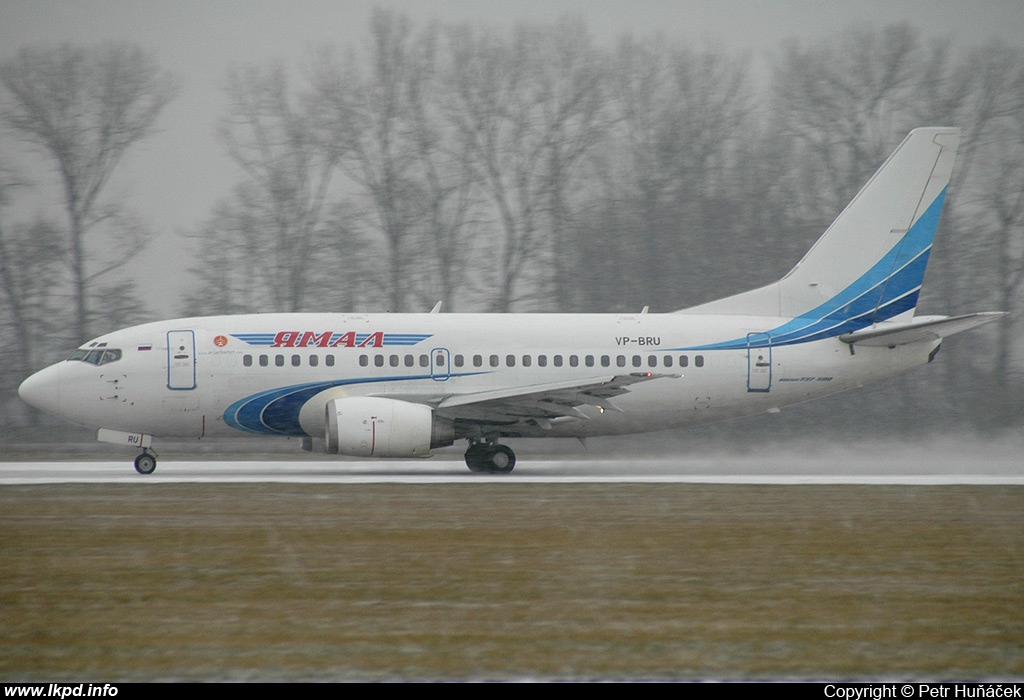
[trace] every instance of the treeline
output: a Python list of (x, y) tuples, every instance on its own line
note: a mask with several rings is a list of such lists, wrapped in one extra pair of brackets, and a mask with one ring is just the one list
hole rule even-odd
[[(444, 299), (446, 310), (529, 311), (670, 311), (773, 280), (790, 268), (910, 129), (924, 125), (962, 126), (962, 146), (921, 304), (923, 312), (1011, 311), (1010, 318), (990, 330), (948, 343), (926, 386), (915, 387), (916, 374), (861, 402), (886, 430), (928, 416), (991, 428), (1019, 425), (1021, 379), (1017, 343), (1024, 251), (1024, 51), (994, 41), (972, 49), (925, 37), (906, 25), (852, 28), (821, 44), (780, 46), (763, 80), (747, 58), (716, 49), (698, 50), (659, 38), (622, 37), (614, 46), (596, 46), (583, 23), (570, 20), (505, 29), (439, 24), (416, 26), (400, 13), (375, 13), (363, 44), (317, 50), (303, 65), (267, 64), (241, 67), (227, 76), (228, 106), (218, 132), (240, 175), (232, 190), (191, 233), (197, 253), (182, 314), (316, 310), (421, 311)], [(64, 185), (66, 222), (7, 223), (3, 208), (23, 187), (8, 170), (0, 191), (0, 282), (7, 356), (2, 392), (11, 397), (21, 377), (77, 341), (144, 316), (115, 260), (100, 259), (98, 239), (117, 235), (128, 253), (146, 227), (100, 198), (109, 171), (86, 177), (84, 191), (67, 183), (82, 169), (116, 166), (119, 154), (149, 132), (174, 87), (147, 56), (131, 55), (146, 73), (127, 83), (139, 88), (118, 114), (132, 124), (102, 158), (65, 168), (65, 136), (95, 139), (111, 98), (95, 97), (73, 106), (78, 119), (97, 109), (91, 122), (54, 137), (36, 125), (59, 107), (29, 94), (40, 74), (34, 63), (76, 66), (69, 73), (103, 72), (103, 51), (25, 52), (2, 66), (2, 117), (10, 135), (36, 143), (57, 165)], [(77, 117), (55, 114), (56, 133)]]

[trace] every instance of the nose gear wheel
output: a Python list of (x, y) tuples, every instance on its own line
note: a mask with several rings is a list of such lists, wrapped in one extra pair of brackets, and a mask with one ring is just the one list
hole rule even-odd
[(157, 460), (155, 455), (147, 449), (145, 450), (136, 457), (134, 464), (136, 471), (141, 474), (146, 475), (153, 473), (157, 465)]

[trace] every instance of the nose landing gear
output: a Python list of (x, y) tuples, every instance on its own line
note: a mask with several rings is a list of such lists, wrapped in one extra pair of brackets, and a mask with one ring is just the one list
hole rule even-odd
[(156, 455), (147, 448), (144, 448), (141, 454), (136, 457), (134, 464), (136, 471), (141, 474), (146, 475), (153, 473), (157, 465)]
[(465, 456), (467, 467), (472, 471), (478, 473), (505, 474), (512, 472), (516, 462), (516, 458), (512, 449), (505, 445), (489, 442), (475, 441), (470, 443)]

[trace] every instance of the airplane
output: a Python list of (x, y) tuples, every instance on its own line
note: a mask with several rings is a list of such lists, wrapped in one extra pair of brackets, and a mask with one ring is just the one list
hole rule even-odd
[(466, 439), (465, 463), (472, 472), (509, 473), (517, 458), (502, 438), (586, 437), (650, 432), (768, 411), (853, 388), (932, 361), (945, 337), (999, 319), (1001, 311), (951, 317), (914, 315), (960, 138), (957, 128), (917, 128), (910, 133), (794, 268), (776, 283), (671, 313), (591, 314), (440, 314), (440, 303), (429, 313), (276, 313), (188, 318), (146, 324), (103, 335), (77, 349), (68, 359), (33, 374), (20, 385), (19, 396), (34, 407), (97, 431), (97, 439), (139, 449), (134, 468), (143, 475), (154, 472), (157, 462), (152, 440), (165, 437), (282, 436), (301, 438), (304, 450), (367, 458), (429, 457), (432, 450)]

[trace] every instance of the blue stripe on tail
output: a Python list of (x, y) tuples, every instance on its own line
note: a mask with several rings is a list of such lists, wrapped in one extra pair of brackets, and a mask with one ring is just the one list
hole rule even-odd
[(750, 347), (777, 346), (809, 342), (848, 333), (897, 316), (915, 308), (923, 280), (946, 192), (945, 187), (898, 243), (873, 266), (853, 283), (826, 302), (767, 332), (767, 337), (751, 343), (746, 337), (706, 345), (669, 349), (684, 350), (744, 349)]

